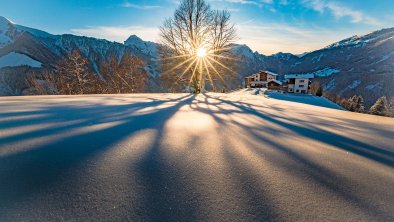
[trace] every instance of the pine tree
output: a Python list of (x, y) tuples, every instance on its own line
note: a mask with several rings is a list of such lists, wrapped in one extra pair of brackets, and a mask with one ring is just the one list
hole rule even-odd
[(354, 96), (352, 97), (348, 99), (347, 98), (346, 104), (347, 104), (345, 108), (350, 111), (354, 112), (355, 110), (355, 106), (356, 106), (355, 104), (356, 96)]
[(381, 97), (380, 97), (372, 107), (371, 107), (369, 111), (371, 114), (384, 116), (385, 115), (388, 113), (388, 104), (387, 100), (385, 96)]
[(338, 104), (347, 110), (351, 111), (350, 110), (350, 106), (351, 108), (349, 101), (349, 99), (339, 98), (338, 100)]
[(391, 98), (389, 108), (389, 114), (390, 116), (394, 117), (394, 96), (392, 97)]
[(356, 95), (348, 99), (346, 103), (347, 107), (346, 107), (349, 111), (358, 112), (364, 112), (364, 101), (362, 97), (363, 96), (356, 96)]
[(355, 103), (356, 104), (355, 107), (355, 112), (364, 112), (365, 108), (364, 105), (364, 100), (362, 96), (360, 95), (358, 96), (357, 97)]

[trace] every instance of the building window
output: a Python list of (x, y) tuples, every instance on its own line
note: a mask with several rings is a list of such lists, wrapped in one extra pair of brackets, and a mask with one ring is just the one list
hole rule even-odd
[(303, 85), (299, 85), (300, 88), (303, 88), (305, 86)]
[(299, 91), (297, 88), (296, 92), (298, 93)]
[(306, 81), (304, 80), (300, 80), (300, 83), (304, 83)]

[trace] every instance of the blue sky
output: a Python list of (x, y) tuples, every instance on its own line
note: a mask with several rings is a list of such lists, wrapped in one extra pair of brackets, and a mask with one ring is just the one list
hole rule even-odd
[[(252, 49), (265, 54), (272, 54), (278, 52), (300, 53), (321, 48), (331, 43), (356, 34), (363, 34), (380, 29), (394, 26), (394, 0), (348, 0), (344, 1), (336, 0), (207, 0), (213, 8), (222, 9), (228, 9), (232, 14), (232, 19), (237, 28), (239, 38), (237, 42), (249, 45)], [(164, 19), (171, 16), (179, 1), (175, 0), (112, 0), (0, 0), (0, 15), (6, 17), (15, 23), (44, 30), (54, 34), (69, 33), (104, 38), (112, 41), (123, 42), (130, 34), (136, 34), (145, 40), (158, 41), (158, 28), (162, 23)]]

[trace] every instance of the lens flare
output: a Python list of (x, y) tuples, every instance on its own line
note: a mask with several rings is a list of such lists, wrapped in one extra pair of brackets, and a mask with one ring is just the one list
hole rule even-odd
[(202, 58), (206, 57), (207, 55), (207, 50), (204, 48), (198, 48), (197, 51), (197, 57)]
[[(230, 73), (237, 74), (231, 68), (226, 66), (221, 60), (228, 60), (233, 62), (240, 60), (237, 58), (232, 56), (232, 54), (227, 52), (232, 51), (233, 47), (220, 47), (216, 49), (209, 48), (201, 46), (196, 46), (199, 44), (193, 44), (197, 47), (189, 50), (190, 53), (181, 54), (160, 58), (164, 62), (171, 62), (171, 60), (177, 60), (180, 62), (173, 65), (170, 69), (165, 71), (164, 74), (168, 74), (177, 70), (181, 71), (177, 75), (173, 84), (174, 87), (178, 83), (184, 82), (189, 84), (189, 88), (197, 78), (197, 84), (200, 84), (200, 90), (203, 91), (205, 90), (205, 79), (209, 82), (211, 86), (211, 90), (216, 91), (214, 81), (220, 79), (223, 84), (227, 87), (228, 86), (225, 79), (222, 75), (222, 72), (226, 73)], [(184, 79), (185, 76), (189, 76), (188, 78)]]

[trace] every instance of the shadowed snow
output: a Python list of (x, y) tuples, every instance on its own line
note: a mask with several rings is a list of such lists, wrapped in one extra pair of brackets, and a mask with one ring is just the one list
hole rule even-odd
[(4, 97), (0, 100), (0, 221), (24, 221), (28, 220), (47, 221), (71, 220), (86, 221), (271, 221), (394, 221), (394, 175), (393, 171), (394, 163), (394, 119), (361, 114), (296, 102), (292, 102), (287, 99), (251, 95), (246, 93), (196, 95), (184, 94), (145, 94), (123, 95), (66, 96)]

